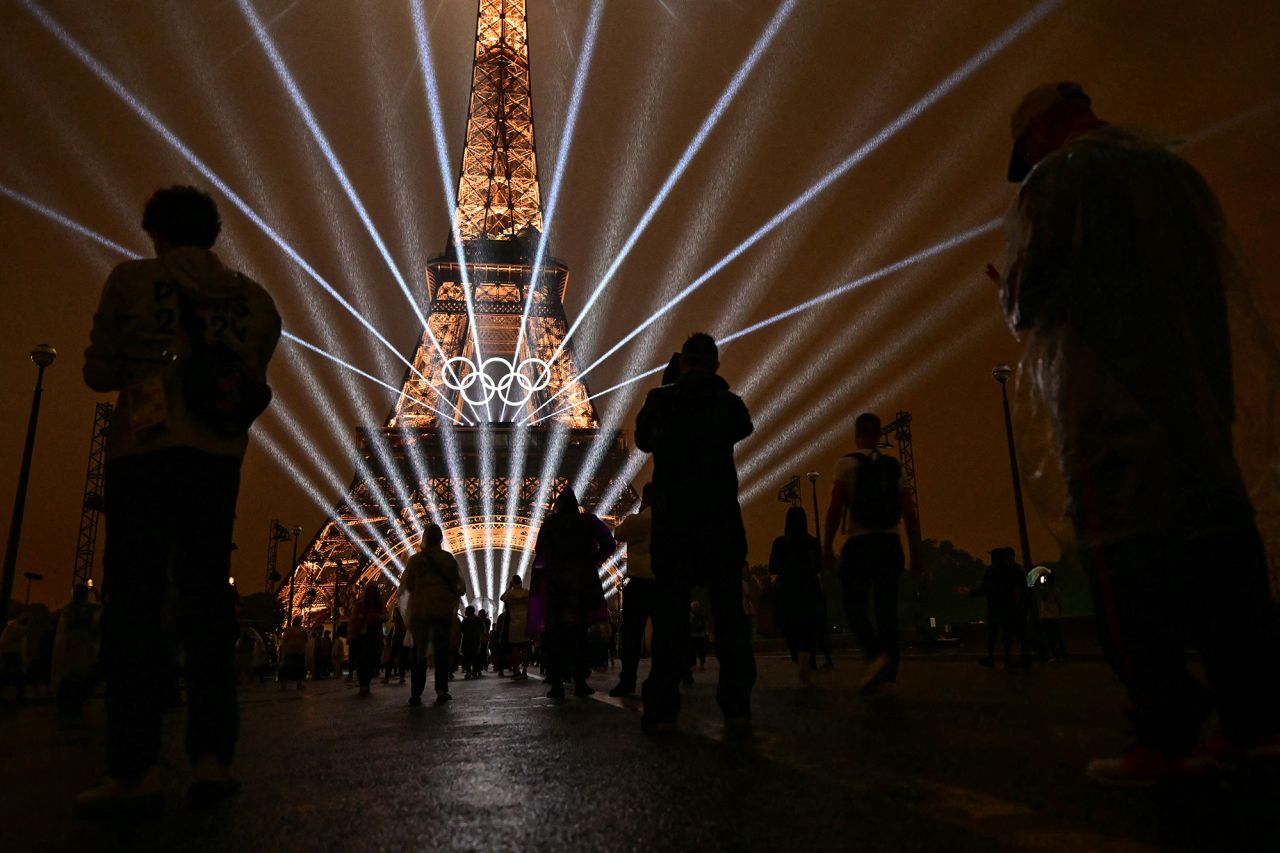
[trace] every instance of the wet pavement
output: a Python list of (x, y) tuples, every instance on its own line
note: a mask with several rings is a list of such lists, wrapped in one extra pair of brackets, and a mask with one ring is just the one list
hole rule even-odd
[(141, 823), (76, 820), (69, 809), (73, 793), (94, 783), (101, 764), (101, 703), (94, 703), (76, 725), (57, 721), (48, 703), (0, 713), (0, 753), (7, 790), (0, 806), (0, 848), (7, 850), (736, 850), (1280, 850), (1280, 777), (1256, 772), (1223, 774), (1191, 788), (1139, 791), (1096, 788), (1083, 779), (1086, 760), (1123, 749), (1122, 694), (1103, 665), (1093, 661), (1043, 666), (1030, 673), (983, 669), (967, 659), (907, 658), (898, 685), (871, 699), (857, 696), (858, 659), (843, 655), (809, 687), (801, 687), (791, 664), (781, 657), (761, 657), (753, 730), (747, 735), (726, 734), (714, 704), (714, 663), (687, 689), (679, 733), (658, 738), (640, 733), (638, 702), (608, 699), (613, 673), (593, 675), (596, 697), (550, 701), (538, 679), (454, 681), (452, 704), (408, 707), (408, 686), (375, 684), (372, 699), (357, 699), (353, 685), (331, 679), (284, 692), (272, 684), (242, 691), (242, 732), (236, 770), (245, 784), (239, 798), (203, 812), (181, 804), (188, 776), (181, 749), (183, 712), (166, 717), (166, 782), (170, 795), (164, 815)]

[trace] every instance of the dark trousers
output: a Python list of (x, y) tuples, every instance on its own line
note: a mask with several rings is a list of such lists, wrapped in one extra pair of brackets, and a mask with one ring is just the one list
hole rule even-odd
[(360, 686), (366, 688), (370, 686), (372, 680), (378, 669), (379, 658), (382, 644), (380, 635), (374, 630), (367, 630), (351, 640), (353, 666), (356, 671), (358, 680)]
[(801, 591), (792, 592), (784, 591), (775, 598), (790, 656), (793, 662), (802, 663), (807, 666), (816, 662), (817, 638), (817, 628), (815, 624), (816, 606), (813, 601), (819, 596)]
[(651, 619), (656, 591), (656, 581), (650, 579), (632, 578), (625, 587), (624, 594), (621, 636), (621, 665), (620, 684), (635, 687), (638, 668), (646, 625)]
[[(1135, 709), (1133, 724), (1139, 745), (1176, 755), (1196, 745), (1203, 722), (1216, 707), (1226, 737), (1242, 744), (1280, 732), (1280, 627), (1269, 589), (1265, 552), (1256, 528), (1251, 524), (1234, 531), (1176, 543), (1153, 537), (1136, 537), (1103, 547), (1084, 549), (1104, 653), (1127, 689)], [(1193, 645), (1200, 650), (1210, 691), (1187, 671), (1187, 648)]]
[[(898, 607), (899, 585), (905, 562), (901, 542), (895, 532), (877, 532), (850, 538), (842, 549), (840, 568), (846, 617), (868, 660), (883, 654), (891, 661), (882, 674), (882, 681), (893, 681), (896, 677), (900, 661)], [(868, 615), (868, 604), (874, 609), (875, 619), (874, 625)]]
[[(750, 694), (756, 679), (756, 667), (752, 651), (750, 622), (743, 608), (741, 565), (714, 567), (707, 575), (715, 632), (715, 651), (720, 669), (716, 696), (720, 709), (726, 718), (750, 718)], [(687, 581), (660, 577), (656, 582), (652, 614), (653, 623), (652, 664), (650, 674), (642, 686), (645, 720), (654, 723), (674, 722), (680, 709), (679, 683), (691, 658), (689, 623), (691, 588)], [(677, 578), (691, 575), (677, 572)]]
[(547, 671), (546, 678), (553, 688), (561, 686), (566, 676), (571, 676), (577, 686), (586, 686), (589, 673), (589, 628), (587, 624), (549, 626), (543, 635), (542, 642)]
[(172, 653), (163, 623), (166, 599), (177, 602), (176, 626), (185, 650), (188, 709), (186, 748), (191, 760), (211, 755), (226, 765), (231, 762), (238, 733), (238, 709), (235, 691), (235, 621), (233, 592), (228, 582), (233, 524), (241, 460), (182, 447), (110, 461), (107, 466), (105, 487), (106, 543), (104, 559), (104, 612), (102, 653), (106, 677), (106, 731), (109, 775), (130, 780), (158, 762), (161, 720)]
[(1013, 645), (1015, 638), (1020, 640), (1023, 657), (1029, 657), (1025, 631), (1019, 630), (1020, 615), (1014, 604), (998, 608), (988, 608), (987, 620), (988, 657), (994, 660), (998, 641), (1003, 641), (1004, 658), (1007, 664), (1012, 661)]
[(452, 668), (451, 653), (451, 637), (454, 619), (450, 616), (444, 618), (413, 620), (411, 628), (413, 639), (411, 673), (411, 696), (420, 697), (425, 689), (428, 649), (434, 653), (434, 689), (438, 695), (448, 692), (449, 676)]

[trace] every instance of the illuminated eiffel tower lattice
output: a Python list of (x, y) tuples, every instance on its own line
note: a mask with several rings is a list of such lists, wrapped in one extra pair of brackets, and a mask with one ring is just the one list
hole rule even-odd
[(359, 459), (351, 486), (276, 593), (286, 611), (311, 623), (345, 615), (366, 583), (377, 582), (389, 593), (429, 522), (442, 524), (448, 549), (462, 561), (470, 600), (492, 612), (509, 574), (526, 568), (540, 520), (556, 494), (581, 470), (589, 470), (579, 500), (610, 521), (633, 505), (636, 495), (622, 474), (629, 451), (620, 432), (603, 433), (566, 341), (567, 323), (563, 304), (570, 272), (564, 263), (539, 253), (543, 223), (534, 140), (525, 0), (480, 0), (470, 102), (454, 225), (444, 253), (426, 263), (426, 284), (430, 313), (397, 402), (383, 427), (359, 430)]

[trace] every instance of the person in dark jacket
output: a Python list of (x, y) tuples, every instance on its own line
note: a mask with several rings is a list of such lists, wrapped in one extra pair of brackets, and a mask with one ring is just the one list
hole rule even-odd
[(548, 698), (564, 698), (564, 675), (571, 674), (575, 683), (574, 694), (584, 698), (595, 692), (587, 683), (589, 671), (588, 649), (590, 625), (607, 620), (603, 588), (599, 575), (599, 567), (616, 550), (616, 543), (607, 526), (594, 514), (581, 511), (572, 488), (565, 488), (555, 501), (555, 510), (542, 525), (536, 541), (530, 622), (542, 626), (543, 648), (547, 666)]
[(997, 641), (1003, 640), (1005, 667), (1011, 669), (1014, 665), (1012, 651), (1015, 638), (1020, 642), (1023, 664), (1030, 664), (1025, 617), (1027, 593), (1025, 575), (1016, 563), (1013, 548), (1004, 547), (991, 550), (991, 565), (986, 571), (981, 585), (976, 588), (958, 587), (956, 591), (963, 595), (987, 598), (987, 611), (988, 656), (978, 662), (985, 666), (994, 666)]
[(653, 454), (651, 562), (657, 586), (653, 611), (652, 669), (642, 688), (645, 710), (641, 721), (646, 731), (659, 732), (673, 729), (679, 710), (679, 681), (689, 656), (688, 618), (692, 586), (708, 583), (715, 627), (715, 650), (720, 666), (717, 700), (729, 726), (750, 724), (750, 695), (756, 675), (748, 621), (743, 608), (741, 570), (748, 548), (738, 500), (738, 480), (733, 453), (735, 444), (750, 435), (754, 429), (745, 404), (718, 374), (718, 349), (712, 336), (700, 332), (689, 337), (681, 351), (679, 380), (650, 391), (636, 422), (635, 442), (639, 449)]
[(791, 506), (786, 513), (784, 534), (773, 542), (768, 570), (776, 580), (774, 601), (792, 661), (797, 663), (800, 682), (809, 683), (812, 670), (816, 665), (816, 647), (819, 627), (815, 622), (822, 593), (820, 575), (822, 554), (819, 540), (808, 532), (806, 512), (799, 506)]
[(380, 591), (376, 583), (369, 583), (365, 588), (350, 622), (351, 644), (351, 653), (359, 684), (358, 696), (365, 697), (371, 696), (371, 681), (377, 670), (381, 650), (383, 609)]

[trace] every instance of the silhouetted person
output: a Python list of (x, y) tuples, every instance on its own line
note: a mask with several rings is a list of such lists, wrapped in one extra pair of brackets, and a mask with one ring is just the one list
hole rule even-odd
[[(868, 662), (861, 685), (864, 691), (873, 691), (879, 684), (896, 682), (899, 663), (898, 589), (904, 566), (904, 555), (897, 529), (900, 522), (905, 523), (913, 571), (916, 566), (920, 534), (912, 497), (897, 459), (880, 453), (881, 420), (870, 412), (857, 417), (854, 434), (856, 450), (837, 461), (824, 535), (824, 553), (830, 555), (837, 530), (847, 537), (840, 553), (840, 569), (846, 615)], [(874, 625), (868, 617), (869, 603), (875, 612)]]
[(818, 628), (815, 617), (819, 614), (818, 603), (822, 595), (820, 577), (822, 552), (819, 540), (808, 532), (806, 513), (802, 507), (792, 506), (787, 510), (783, 535), (774, 540), (770, 556), (769, 573), (776, 578), (774, 601), (777, 614), (780, 619), (792, 661), (798, 664), (799, 679), (804, 683), (809, 683), (812, 669), (816, 666)]
[(715, 648), (720, 667), (717, 700), (729, 726), (750, 724), (750, 694), (756, 678), (749, 623), (743, 608), (742, 567), (748, 548), (738, 500), (738, 480), (733, 455), (734, 445), (751, 434), (753, 426), (745, 404), (718, 374), (718, 350), (711, 336), (699, 332), (687, 339), (681, 351), (679, 380), (650, 391), (637, 418), (635, 441), (638, 448), (653, 454), (653, 518), (650, 551), (656, 586), (653, 609), (652, 668), (642, 688), (645, 710), (641, 721), (647, 732), (672, 730), (680, 708), (679, 681), (689, 658), (688, 621), (691, 589), (702, 582), (708, 585), (716, 630)]
[(618, 684), (608, 692), (610, 696), (621, 697), (636, 693), (638, 666), (646, 627), (651, 618), (655, 593), (655, 583), (651, 562), (650, 550), (652, 526), (652, 484), (645, 483), (641, 492), (641, 504), (638, 512), (623, 519), (614, 532), (615, 540), (627, 546), (627, 582), (622, 592), (621, 670)]
[[(1116, 758), (1093, 761), (1087, 771), (1095, 781), (1132, 786), (1199, 775), (1207, 763), (1196, 747), (1204, 721), (1216, 707), (1226, 741), (1218, 751), (1231, 760), (1280, 759), (1280, 643), (1254, 511), (1233, 452), (1232, 429), (1236, 414), (1227, 302), (1245, 294), (1236, 273), (1222, 212), (1206, 182), (1189, 164), (1139, 132), (1107, 125), (1093, 114), (1089, 97), (1074, 83), (1041, 85), (1026, 95), (1012, 117), (1013, 148), (1008, 178), (1022, 183), (1009, 220), (1009, 259), (999, 295), (1010, 326), (1026, 340), (1020, 391), (1029, 391), (1050, 417), (1077, 548), (1090, 575), (1105, 654), (1129, 691), (1136, 744)], [(1199, 648), (1211, 691), (1191, 676), (1185, 664), (1189, 641)], [(1265, 364), (1247, 364), (1241, 370), (1264, 370)]]
[(509, 659), (513, 677), (519, 679), (527, 678), (528, 657), (531, 644), (528, 630), (529, 592), (524, 586), (520, 575), (512, 574), (508, 588), (500, 597), (506, 608), (507, 622), (506, 629)]
[[(617, 547), (612, 534), (600, 519), (591, 513), (581, 511), (573, 490), (566, 487), (556, 499), (554, 510), (544, 521), (536, 541), (531, 603), (531, 621), (542, 625), (542, 652), (546, 657), (548, 697), (563, 698), (565, 676), (573, 676), (575, 696), (587, 696), (594, 692), (588, 684), (589, 664), (588, 632), (592, 624), (607, 619), (599, 568)], [(534, 601), (540, 612), (534, 617)]]
[(459, 600), (466, 590), (456, 558), (442, 548), (443, 532), (439, 525), (431, 524), (425, 529), (422, 548), (410, 558), (401, 580), (402, 594), (408, 593), (409, 629), (413, 636), (410, 705), (420, 705), (425, 686), (428, 650), (434, 652), (434, 686), (438, 703), (452, 699), (448, 686), (452, 664), (451, 655), (456, 646), (452, 635)]
[(303, 688), (306, 676), (306, 658), (309, 639), (306, 629), (302, 625), (302, 617), (295, 617), (291, 625), (285, 631), (281, 639), (280, 666), (278, 677), (282, 691), (290, 681), (296, 681), (299, 691)]
[(461, 653), (465, 678), (469, 680), (480, 677), (482, 638), (484, 627), (482, 618), (478, 615), (474, 606), (466, 606), (462, 624)]
[(1024, 663), (1030, 663), (1025, 624), (1025, 604), (1027, 590), (1024, 573), (1016, 563), (1013, 548), (1003, 547), (990, 551), (991, 564), (985, 573), (981, 584), (977, 588), (958, 587), (956, 592), (974, 597), (985, 597), (987, 601), (987, 626), (988, 655), (978, 662), (985, 666), (994, 666), (997, 643), (1003, 641), (1005, 668), (1014, 667), (1012, 652), (1014, 640), (1019, 640)]
[(82, 812), (154, 808), (162, 801), (158, 765), (167, 651), (150, 637), (170, 585), (176, 586), (185, 656), (188, 699), (187, 751), (194, 768), (188, 796), (194, 803), (218, 799), (239, 790), (230, 770), (238, 729), (234, 660), (236, 630), (232, 588), (228, 583), (233, 521), (249, 424), (266, 403), (265, 371), (281, 332), (281, 320), (268, 293), (248, 277), (225, 267), (211, 250), (221, 226), (214, 200), (192, 186), (158, 190), (146, 204), (141, 225), (153, 242), (156, 258), (123, 262), (108, 277), (94, 321), (83, 370), (85, 382), (97, 392), (119, 391), (106, 445), (103, 657), (107, 692), (107, 774), (103, 784), (80, 794), (75, 805)]
[(383, 609), (380, 591), (376, 583), (369, 583), (365, 587), (350, 622), (352, 668), (356, 671), (359, 685), (358, 695), (364, 697), (371, 696), (371, 682), (376, 673), (381, 652)]

